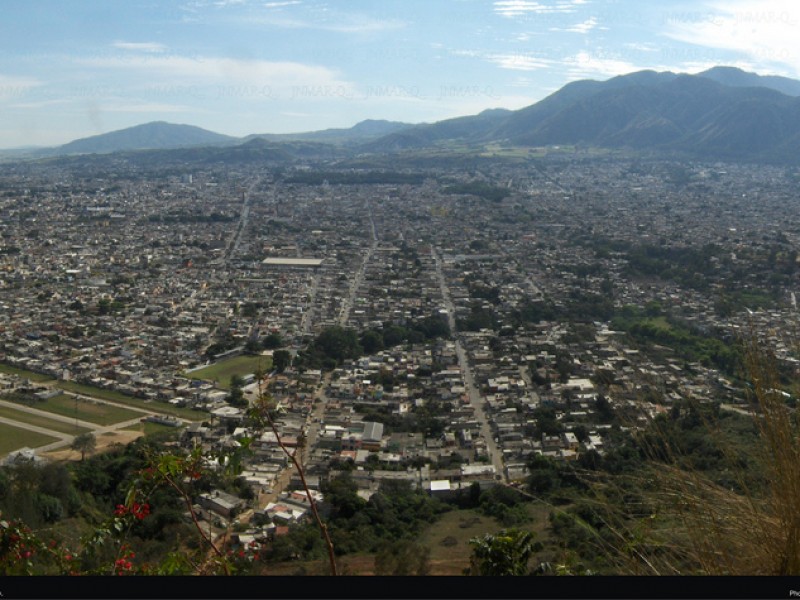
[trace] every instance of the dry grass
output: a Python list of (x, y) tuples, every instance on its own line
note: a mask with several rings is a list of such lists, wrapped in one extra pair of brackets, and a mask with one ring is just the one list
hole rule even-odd
[[(752, 384), (751, 415), (758, 432), (758, 445), (754, 461), (761, 471), (763, 484), (754, 489), (752, 475), (736, 459), (736, 450), (715, 423), (703, 422), (706, 432), (730, 465), (731, 480), (738, 484), (729, 488), (716, 484), (707, 474), (690, 467), (664, 431), (656, 434), (654, 444), (644, 449), (653, 456), (668, 459), (652, 461), (655, 488), (646, 496), (653, 507), (653, 526), (649, 529), (623, 518), (607, 524), (616, 530), (619, 543), (606, 544), (604, 552), (616, 562), (621, 573), (652, 574), (745, 575), (788, 576), (800, 574), (800, 426), (796, 412), (788, 407), (784, 397), (775, 390), (780, 389), (777, 366), (774, 356), (751, 336), (744, 344), (746, 369)], [(613, 481), (594, 485), (595, 501), (602, 503), (604, 490), (614, 485)]]
[(782, 395), (775, 390), (780, 389), (777, 364), (772, 353), (757, 342), (753, 334), (745, 345), (745, 362), (752, 385), (752, 415), (759, 432), (759, 461), (766, 483), (763, 490), (748, 489), (741, 472), (739, 478), (743, 492), (737, 493), (714, 485), (693, 474), (667, 472), (666, 482), (671, 483), (671, 491), (681, 495), (675, 499), (692, 539), (694, 551), (703, 571), (710, 574), (743, 575), (800, 575), (800, 444), (800, 428), (796, 412), (788, 407)]

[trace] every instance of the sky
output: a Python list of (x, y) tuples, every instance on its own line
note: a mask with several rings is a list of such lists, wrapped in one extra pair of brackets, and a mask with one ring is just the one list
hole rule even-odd
[(693, 73), (718, 65), (731, 65), (753, 72), (800, 78), (800, 4), (791, 0), (704, 0), (644, 2), (637, 0), (86, 0), (3, 0), (0, 10), (0, 148), (48, 146), (156, 120), (189, 124), (230, 135), (297, 132), (351, 126), (365, 119), (385, 119), (410, 123), (433, 122), (493, 108), (517, 109), (533, 104), (575, 79), (604, 79), (644, 69)]

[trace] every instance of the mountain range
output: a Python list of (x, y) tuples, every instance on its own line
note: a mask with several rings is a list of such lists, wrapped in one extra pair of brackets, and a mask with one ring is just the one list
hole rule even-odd
[[(257, 134), (238, 139), (195, 127), (156, 122), (74, 141), (59, 147), (38, 151), (34, 154), (44, 156), (212, 146), (247, 156), (254, 150), (276, 152), (285, 144), (313, 154), (321, 151), (317, 145), (334, 146), (337, 154), (368, 153), (385, 154), (465, 145), (479, 148), (489, 144), (529, 147), (560, 145), (586, 147), (624, 148), (636, 151), (657, 151), (709, 159), (758, 160), (773, 162), (797, 162), (800, 155), (800, 81), (782, 77), (762, 76), (730, 67), (716, 67), (695, 75), (648, 71), (641, 71), (601, 81), (585, 80), (572, 82), (539, 102), (519, 110), (491, 109), (476, 115), (417, 125), (387, 121), (366, 120), (350, 128), (291, 134)], [(285, 155), (297, 157), (296, 151)], [(245, 149), (234, 150), (246, 143)]]

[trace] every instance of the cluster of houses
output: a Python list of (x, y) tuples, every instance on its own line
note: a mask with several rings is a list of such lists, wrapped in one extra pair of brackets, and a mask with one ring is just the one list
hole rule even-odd
[[(624, 409), (643, 422), (680, 399), (735, 402), (738, 394), (718, 369), (679, 356), (673, 349), (638, 346), (601, 317), (627, 306), (657, 306), (660, 314), (678, 316), (698, 332), (723, 332), (731, 342), (753, 330), (788, 364), (794, 364), (798, 244), (792, 174), (780, 168), (607, 160), (583, 161), (563, 155), (536, 166), (498, 162), (476, 171), (455, 171), (431, 165), (424, 181), (402, 184), (322, 184), (293, 182), (267, 168), (242, 171), (212, 166), (186, 175), (143, 172), (120, 164), (118, 172), (76, 173), (52, 166), (16, 165), (3, 172), (0, 200), (0, 361), (30, 370), (167, 403), (198, 408), (210, 416), (183, 429), (180, 443), (224, 460), (241, 460), (241, 477), (258, 501), (251, 507), (219, 490), (197, 502), (207, 523), (228, 522), (237, 514), (254, 507), (263, 526), (283, 528), (302, 519), (306, 509), (299, 484), (284, 482), (289, 465), (284, 448), (302, 453), (316, 495), (324, 478), (348, 468), (366, 498), (385, 480), (405, 480), (434, 494), (449, 495), (476, 482), (483, 486), (525, 478), (528, 461), (537, 454), (568, 462), (609, 448), (610, 410)], [(293, 353), (326, 327), (338, 325), (361, 330), (410, 325), (434, 314), (449, 322), (453, 335), (448, 339), (412, 339), (340, 364), (333, 372), (287, 370), (269, 377), (268, 390), (281, 408), (277, 432), (253, 429), (241, 407), (231, 406), (218, 382), (187, 379), (186, 372), (240, 352), (276, 332)], [(650, 246), (675, 250), (704, 249), (707, 262), (690, 278), (632, 272), (629, 251)], [(500, 202), (453, 191), (452, 181), (507, 186), (511, 194)], [(583, 314), (568, 311), (588, 296), (609, 310)], [(252, 400), (259, 390), (250, 386), (245, 397)], [(571, 315), (561, 320), (544, 309)], [(236, 453), (249, 439), (249, 453)]]

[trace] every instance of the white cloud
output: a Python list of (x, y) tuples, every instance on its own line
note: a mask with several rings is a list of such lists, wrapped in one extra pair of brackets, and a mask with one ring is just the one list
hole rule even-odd
[(492, 54), (487, 57), (491, 62), (504, 69), (523, 71), (533, 71), (548, 68), (553, 65), (553, 61), (539, 57), (523, 54), (515, 54)]
[(364, 15), (353, 14), (328, 16), (314, 20), (288, 17), (280, 14), (266, 14), (258, 16), (250, 15), (240, 21), (245, 25), (263, 25), (293, 29), (309, 29), (351, 34), (372, 33), (405, 28), (405, 23), (395, 19), (377, 19)]
[(560, 0), (554, 3), (543, 3), (533, 0), (498, 0), (494, 2), (494, 11), (501, 16), (509, 18), (514, 18), (524, 16), (528, 14), (535, 14), (572, 13), (576, 11), (576, 6), (584, 4), (586, 0)]
[(550, 28), (551, 31), (560, 32), (569, 32), (576, 33), (585, 34), (597, 27), (598, 23), (597, 19), (594, 17), (590, 17), (590, 18), (582, 22), (566, 28)]
[(458, 49), (456, 50), (450, 50), (450, 54), (454, 56), (472, 58), (478, 58), (494, 64), (504, 69), (519, 71), (533, 71), (547, 68), (555, 64), (552, 60), (528, 53), (493, 53), (481, 50), (468, 50)]
[(27, 93), (30, 89), (43, 85), (41, 81), (35, 78), (22, 76), (8, 76), (0, 74), (0, 100), (4, 100), (22, 96)]
[(113, 47), (124, 50), (152, 53), (159, 53), (163, 52), (168, 48), (164, 44), (153, 42), (131, 42), (117, 41), (112, 44)]
[(325, 67), (286, 61), (281, 62), (213, 57), (202, 57), (192, 58), (176, 56), (136, 55), (120, 57), (103, 57), (75, 59), (78, 64), (94, 68), (114, 70), (118, 72), (128, 71), (147, 75), (152, 80), (159, 77), (163, 83), (205, 86), (244, 86), (248, 89), (264, 90), (266, 85), (271, 91), (286, 88), (304, 87), (325, 90), (337, 90), (340, 96), (352, 92), (351, 84), (340, 79), (334, 71)]
[(623, 44), (623, 47), (632, 50), (640, 52), (655, 52), (659, 49), (655, 44), (649, 43), (642, 43), (632, 42)]
[(800, 22), (800, 5), (790, 0), (739, 0), (723, 2), (715, 1), (705, 3), (685, 12), (664, 13), (664, 35), (674, 40), (698, 46), (740, 53), (746, 61), (753, 63), (761, 71), (768, 70), (796, 76), (800, 73), (800, 48), (797, 43), (797, 33)]
[(247, 4), (248, 0), (192, 0), (181, 7), (182, 10), (193, 12), (212, 6), (218, 8), (226, 8), (230, 6), (239, 6)]
[(269, 8), (279, 8), (288, 6), (301, 4), (301, 0), (287, 0), (289, 1), (271, 2), (264, 3), (264, 7)]
[(597, 56), (593, 55), (588, 52), (582, 51), (573, 56), (568, 57), (559, 61), (562, 66), (566, 68), (570, 79), (581, 79), (599, 76), (604, 77), (611, 77), (629, 73), (643, 69), (627, 61), (611, 57)]

